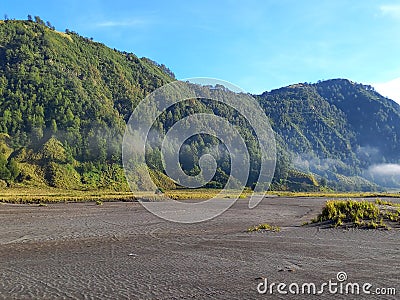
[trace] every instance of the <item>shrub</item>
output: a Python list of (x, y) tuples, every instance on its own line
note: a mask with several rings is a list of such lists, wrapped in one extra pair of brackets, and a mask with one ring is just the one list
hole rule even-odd
[(80, 176), (77, 172), (71, 165), (67, 164), (60, 164), (51, 162), (46, 165), (45, 171), (45, 176), (50, 186), (71, 189), (75, 189), (79, 187), (81, 183)]
[[(399, 221), (399, 215), (397, 212), (385, 211), (382, 212), (376, 204), (368, 201), (359, 201), (349, 200), (345, 201), (341, 200), (331, 200), (326, 202), (326, 204), (321, 213), (318, 217), (312, 220), (313, 223), (328, 221), (330, 221), (332, 226), (336, 227), (352, 225), (358, 227), (373, 229), (382, 228), (387, 229), (388, 227), (384, 220), (391, 221)], [(384, 203), (380, 200), (377, 200), (376, 203)]]
[(44, 160), (48, 161), (52, 161), (60, 163), (62, 163), (66, 162), (66, 152), (61, 142), (54, 137), (51, 137), (43, 146), (40, 152), (41, 155)]
[(264, 223), (254, 226), (251, 227), (246, 231), (251, 232), (264, 230), (265, 231), (280, 232), (281, 228), (277, 226), (271, 225), (267, 223)]
[(0, 179), (7, 180), (9, 180), (11, 178), (11, 174), (8, 168), (7, 167), (7, 160), (5, 156), (1, 153), (0, 154)]

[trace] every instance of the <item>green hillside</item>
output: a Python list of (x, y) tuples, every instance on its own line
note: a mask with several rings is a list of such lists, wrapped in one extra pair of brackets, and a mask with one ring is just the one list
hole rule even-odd
[[(125, 123), (136, 104), (148, 93), (174, 79), (168, 69), (145, 58), (139, 58), (131, 53), (123, 53), (69, 31), (62, 33), (48, 27), (39, 19), (38, 22), (26, 21), (5, 21), (0, 23), (0, 132), (6, 134), (9, 138), (0, 140), (0, 148), (9, 147), (17, 151), (13, 153), (2, 150), (4, 156), (10, 160), (9, 155), (17, 159), (22, 169), (31, 174), (27, 176), (20, 176), (21, 181), (27, 178), (36, 178), (35, 184), (43, 181), (52, 185), (63, 185), (62, 181), (58, 184), (44, 178), (48, 177), (45, 172), (49, 167), (43, 165), (43, 161), (39, 159), (43, 145), (52, 137), (60, 141), (67, 160), (62, 162), (65, 166), (61, 172), (66, 174), (78, 172), (82, 175), (82, 183), (98, 181), (107, 173), (121, 166), (121, 140), (125, 127)], [(31, 165), (25, 169), (26, 164)]]
[[(297, 84), (262, 94), (258, 98), (272, 122), (272, 126), (277, 135), (281, 137), (281, 146), (287, 151), (294, 168), (316, 174), (331, 181), (330, 185), (344, 189), (368, 189), (372, 187), (369, 181), (383, 178), (374, 178), (368, 171), (371, 166), (390, 163), (395, 164), (400, 162), (399, 142), (400, 132), (400, 106), (395, 102), (380, 95), (370, 86), (355, 83), (345, 79), (334, 79), (312, 84)], [(399, 179), (392, 179), (391, 184), (399, 185)], [(378, 180), (382, 184), (386, 185), (382, 180)]]
[[(121, 144), (126, 122), (138, 102), (155, 89), (176, 79), (168, 68), (149, 59), (112, 49), (68, 30), (64, 33), (56, 31), (37, 17), (32, 21), (0, 21), (0, 186), (20, 185), (51, 186), (72, 189), (103, 189), (128, 190), (121, 164)], [(277, 147), (277, 166), (272, 185), (272, 189), (295, 190), (373, 190), (379, 188), (373, 182), (386, 186), (400, 186), (400, 178), (392, 177), (385, 179), (370, 171), (373, 166), (390, 163), (394, 165), (400, 162), (400, 106), (381, 96), (370, 87), (343, 79), (337, 79), (310, 84), (296, 84), (255, 96), (269, 117), (276, 135)], [(179, 119), (194, 113), (211, 113), (222, 116), (238, 127), (245, 140), (251, 156), (250, 176), (247, 185), (253, 187), (259, 171), (259, 152), (257, 140), (245, 119), (231, 108), (206, 99), (189, 99), (169, 109), (156, 120), (153, 127), (163, 134)], [(200, 151), (218, 149), (217, 172), (207, 188), (222, 188), (230, 173), (230, 159), (226, 150), (217, 139), (207, 135), (197, 135), (187, 141), (181, 151), (181, 164), (186, 174), (196, 175), (200, 172), (198, 164)], [(163, 174), (159, 148), (149, 147), (146, 158), (152, 177), (162, 188), (172, 189), (178, 186)], [(224, 97), (230, 97), (231, 92), (214, 89)]]

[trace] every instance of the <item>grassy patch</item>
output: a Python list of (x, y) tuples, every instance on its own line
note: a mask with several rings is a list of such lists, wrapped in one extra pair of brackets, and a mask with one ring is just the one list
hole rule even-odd
[(400, 193), (389, 193), (381, 192), (383, 193), (365, 192), (299, 192), (279, 191), (269, 191), (268, 194), (277, 196), (282, 197), (316, 197), (339, 198), (375, 198), (379, 197), (398, 198), (400, 197)]
[(236, 198), (243, 199), (250, 195), (252, 191), (246, 189), (242, 191), (231, 190), (225, 191), (221, 195), (217, 195), (222, 191), (218, 189), (177, 189), (175, 190), (171, 190), (165, 191), (165, 195), (175, 200), (201, 199), (210, 199), (217, 196), (223, 198)]
[(377, 199), (375, 203), (367, 201), (343, 200), (333, 200), (327, 201), (325, 206), (320, 214), (310, 222), (315, 223), (328, 222), (334, 227), (353, 227), (369, 229), (390, 229), (390, 224), (399, 225), (399, 210), (396, 210), (397, 204), (395, 204)]
[(53, 188), (8, 188), (0, 190), (0, 202), (4, 203), (27, 204), (39, 204), (65, 202), (77, 202), (104, 201), (135, 201), (143, 195), (136, 196), (129, 192), (101, 191), (92, 191), (68, 190)]
[[(0, 203), (32, 204), (66, 202), (92, 202), (101, 201), (105, 202), (114, 201), (129, 201), (146, 200), (155, 201), (161, 199), (163, 195), (160, 191), (152, 193), (150, 192), (119, 192), (112, 190), (80, 190), (66, 189), (51, 187), (30, 187), (20, 186), (22, 187), (4, 188), (0, 188)], [(169, 197), (176, 200), (199, 199), (209, 199), (217, 196), (220, 190), (214, 189), (179, 189), (177, 190), (162, 191)], [(244, 192), (232, 190), (223, 193), (220, 198), (246, 198), (252, 191), (245, 190)]]
[(382, 200), (378, 198), (378, 199), (375, 200), (375, 204), (380, 205), (385, 205), (395, 207), (399, 207), (400, 209), (400, 205), (399, 203), (395, 203), (388, 201)]
[(267, 223), (263, 223), (255, 226), (250, 227), (247, 231), (249, 232), (266, 231), (276, 232), (280, 232), (281, 228), (278, 226), (271, 225)]

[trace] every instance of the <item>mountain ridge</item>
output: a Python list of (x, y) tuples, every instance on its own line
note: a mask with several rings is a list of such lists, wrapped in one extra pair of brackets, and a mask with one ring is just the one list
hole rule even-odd
[[(112, 49), (68, 30), (64, 33), (58, 32), (39, 21), (5, 21), (0, 23), (0, 135), (0, 178), (9, 185), (23, 184), (61, 186), (72, 188), (100, 188), (127, 189), (121, 163), (121, 141), (126, 122), (137, 103), (149, 93), (166, 83), (175, 80), (173, 73), (166, 67), (146, 58), (139, 58), (133, 54)], [(278, 149), (277, 166), (272, 188), (296, 190), (307, 189), (378, 189), (376, 183), (385, 186), (400, 186), (400, 180), (395, 173), (389, 178), (382, 180), (382, 174), (378, 176), (373, 166), (399, 164), (400, 142), (400, 105), (378, 93), (370, 86), (359, 84), (346, 79), (332, 79), (311, 84), (300, 83), (254, 95), (268, 116), (275, 131)], [(159, 121), (158, 127), (164, 130), (176, 121), (176, 115), (184, 116), (194, 112), (212, 112), (225, 111), (219, 106), (196, 103), (191, 106), (177, 107)], [(188, 174), (198, 174), (198, 159), (195, 154), (198, 145), (207, 141), (212, 144), (217, 142), (203, 138), (191, 141), (186, 156)], [(176, 187), (175, 183), (167, 179), (157, 161), (159, 155), (154, 151), (152, 176), (165, 187), (172, 188)], [(211, 186), (219, 187), (227, 179), (229, 165), (224, 157)], [(18, 176), (15, 171), (17, 164), (19, 168)], [(246, 130), (248, 141), (252, 139)]]
[[(373, 176), (366, 171), (372, 166), (389, 162), (399, 164), (399, 149), (398, 136), (400, 136), (400, 129), (398, 125), (400, 121), (400, 106), (394, 101), (380, 95), (369, 85), (363, 85), (347, 79), (332, 79), (312, 84), (304, 83), (296, 84), (266, 92), (258, 96), (272, 122), (274, 130), (286, 141), (290, 151), (295, 154), (294, 160), (296, 165), (305, 171), (310, 171), (328, 178), (334, 178), (319, 168), (340, 168), (339, 174), (347, 176), (364, 176), (371, 180)], [(305, 126), (302, 120), (307, 114), (308, 121)], [(310, 161), (314, 162), (315, 167), (309, 167)], [(328, 164), (320, 160), (330, 160)], [(317, 136), (324, 132), (322, 136)], [(309, 138), (304, 138), (305, 134)], [(310, 139), (315, 141), (310, 143)], [(310, 144), (314, 146), (308, 148)]]

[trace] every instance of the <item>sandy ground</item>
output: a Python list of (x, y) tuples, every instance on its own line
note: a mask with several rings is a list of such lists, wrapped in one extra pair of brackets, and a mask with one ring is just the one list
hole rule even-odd
[[(310, 299), (399, 299), (400, 289), (400, 230), (384, 231), (305, 228), (300, 226), (304, 221), (308, 221), (319, 213), (326, 199), (304, 198), (265, 198), (257, 208), (249, 210), (246, 201), (240, 200), (224, 214), (208, 222), (187, 225), (168, 222), (151, 215), (138, 203), (106, 203), (101, 207), (92, 203), (51, 204), (46, 207), (0, 204), (0, 299)], [(318, 287), (326, 281), (338, 282), (336, 276), (338, 272), (347, 272), (348, 282), (363, 284), (367, 282), (372, 284), (371, 292), (378, 288), (396, 287), (397, 296), (367, 295), (333, 295), (326, 292), (320, 296), (300, 295), (280, 295), (275, 289), (273, 294), (259, 295), (256, 287), (267, 277), (269, 282), (296, 283), (315, 283)], [(283, 227), (281, 232), (247, 233), (246, 228), (262, 222), (266, 222)], [(390, 200), (394, 202), (400, 202), (399, 198)]]

